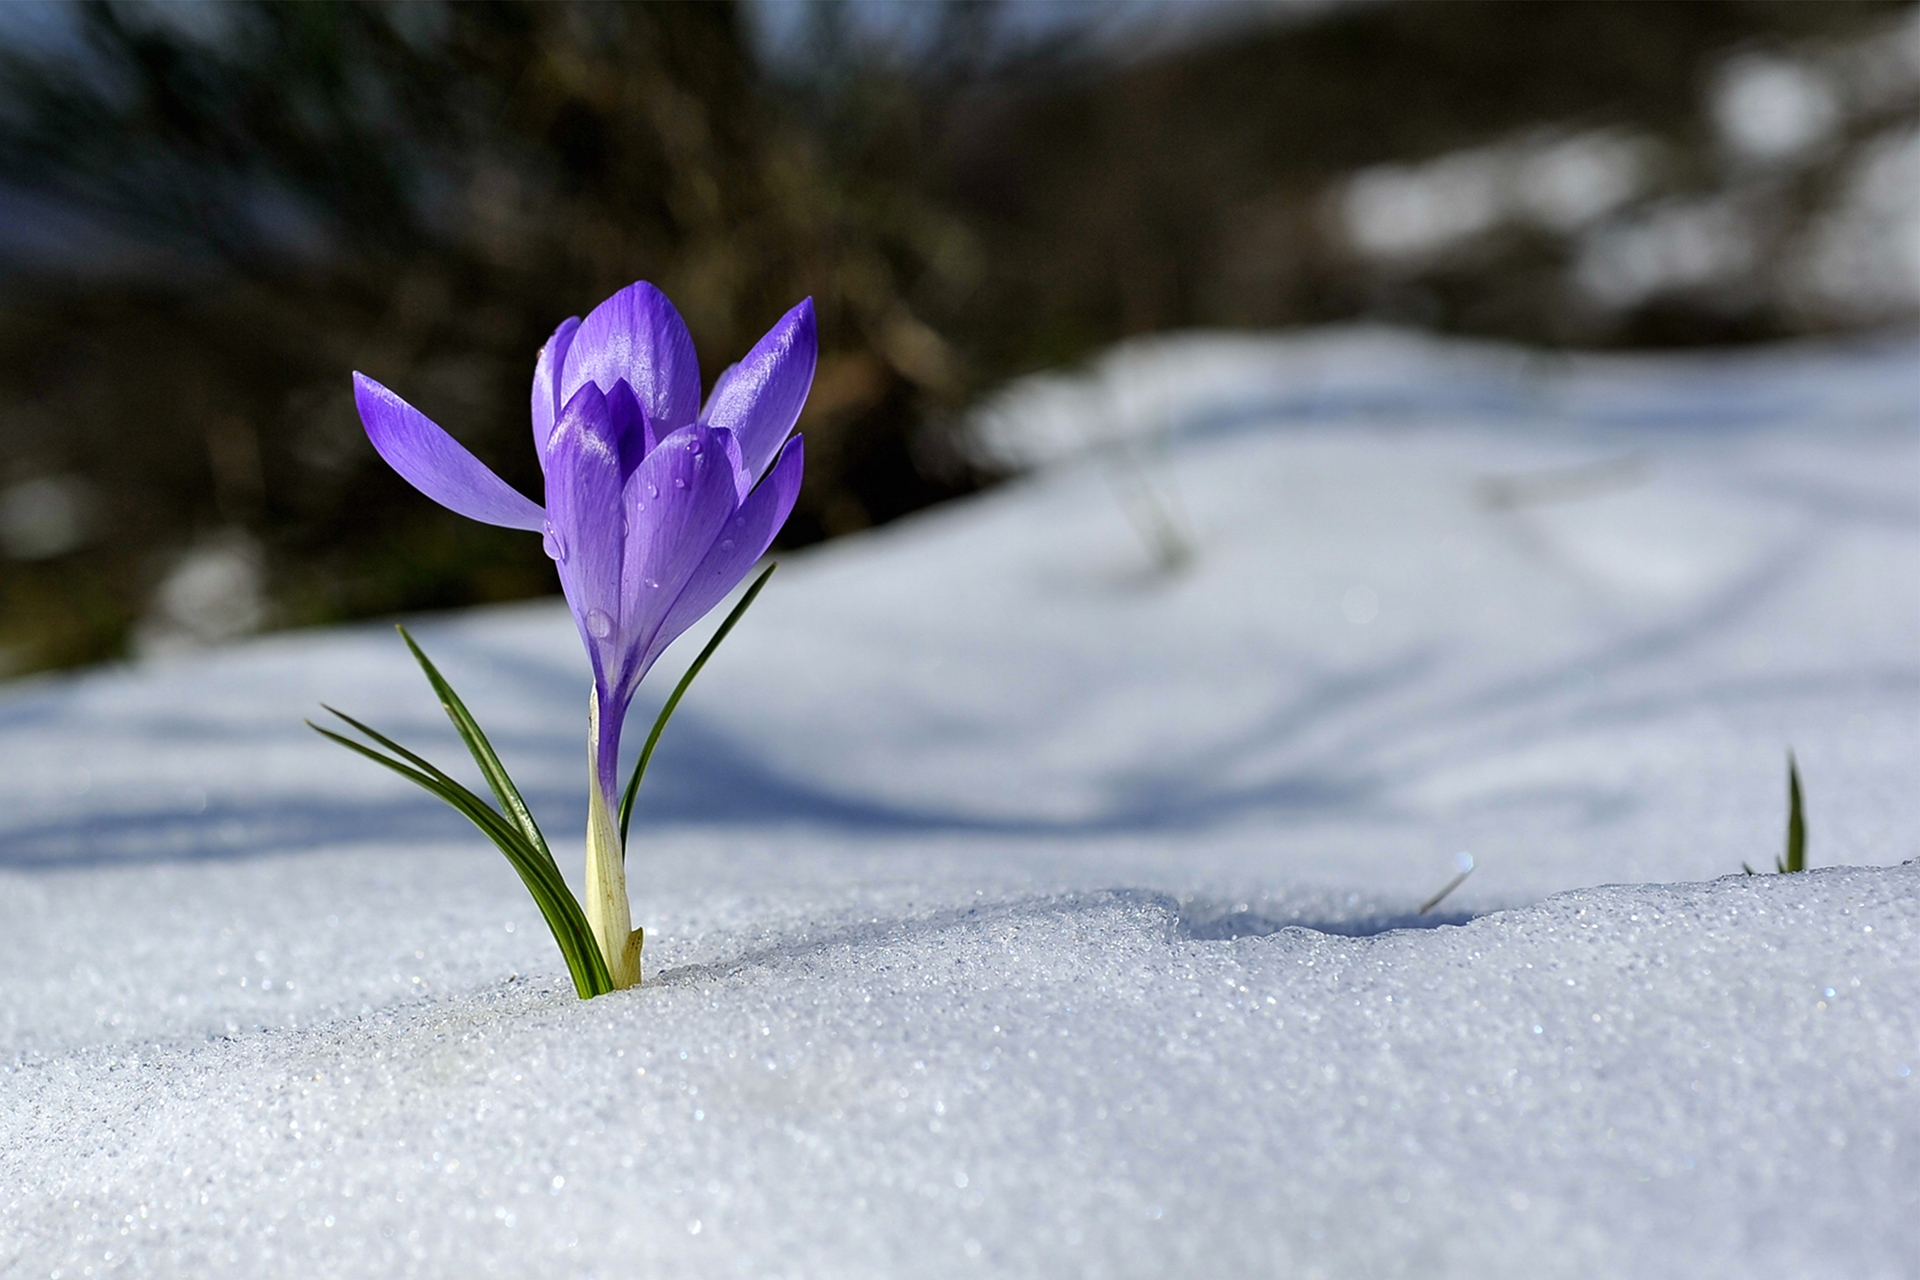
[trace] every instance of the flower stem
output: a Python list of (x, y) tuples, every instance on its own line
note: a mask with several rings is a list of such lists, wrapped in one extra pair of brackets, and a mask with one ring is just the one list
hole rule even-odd
[(622, 846), (601, 781), (598, 765), (601, 726), (597, 690), (590, 694), (588, 761), (590, 779), (587, 836), (585, 913), (599, 945), (614, 989), (628, 989), (640, 983), (643, 931), (632, 928)]

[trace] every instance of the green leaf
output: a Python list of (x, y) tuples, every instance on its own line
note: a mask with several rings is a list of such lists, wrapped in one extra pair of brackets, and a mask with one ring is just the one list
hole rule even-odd
[(664, 728), (693, 680), (755, 599), (778, 565), (770, 564), (751, 585), (689, 667), (660, 712), (644, 745), (634, 771), (622, 795), (617, 819), (623, 859), (625, 855), (631, 813), (639, 785)]
[(1789, 775), (1789, 810), (1785, 856), (1776, 864), (1781, 873), (1799, 872), (1805, 870), (1806, 830), (1803, 807), (1802, 789), (1793, 752), (1788, 751)]
[[(309, 726), (330, 739), (390, 769), (432, 793), (457, 810), (497, 844), (503, 842), (514, 847), (508, 856), (524, 861), (524, 841), (476, 796), (465, 788), (389, 758), (360, 743), (308, 721)], [(551, 882), (537, 865), (533, 870), (538, 884), (530, 886), (539, 897), (551, 894)]]
[[(493, 839), (505, 838), (519, 845), (526, 845), (524, 836), (476, 795), (436, 766), (365, 724), (323, 703), (326, 710), (363, 734), (413, 764), (425, 780), (417, 781), (467, 816)], [(528, 846), (529, 852), (534, 853), (543, 880), (571, 895), (550, 856), (540, 857)], [(349, 745), (365, 754), (369, 753), (362, 745), (348, 741)], [(340, 739), (326, 730), (313, 725), (318, 732)], [(374, 757), (388, 764), (393, 763), (374, 753)]]
[(397, 626), (398, 631), (428, 678), (449, 718), (465, 743), (504, 812), (509, 816), (531, 845), (551, 863), (553, 856), (529, 809), (475, 720), (449, 684), (441, 675), (403, 626)]
[(549, 926), (582, 999), (613, 990), (604, 959), (583, 912), (561, 876), (549, 850), (534, 847), (520, 830), (485, 804), (483, 800), (429, 762), (349, 716), (328, 707), (331, 713), (404, 759), (399, 761), (331, 730), (306, 722), (318, 733), (408, 779), (450, 805), (468, 819), (500, 849), (521, 878)]

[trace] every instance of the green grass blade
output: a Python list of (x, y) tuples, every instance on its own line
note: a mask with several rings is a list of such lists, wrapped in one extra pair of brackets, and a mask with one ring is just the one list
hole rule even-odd
[(770, 564), (751, 585), (686, 671), (657, 718), (645, 743), (634, 771), (623, 793), (617, 818), (623, 858), (627, 841), (630, 818), (637, 791), (652, 754), (668, 721), (695, 677), (752, 603), (778, 565)]
[(1786, 852), (1779, 865), (1780, 871), (1784, 873), (1805, 871), (1806, 829), (1804, 817), (1802, 789), (1793, 752), (1788, 752), (1789, 775), (1789, 812), (1787, 829)]
[[(521, 836), (474, 794), (458, 784), (445, 781), (426, 772), (410, 768), (342, 735), (308, 722), (318, 733), (394, 771), (447, 803), (467, 818), (514, 860), (517, 867), (528, 856)], [(536, 860), (533, 866), (538, 875), (539, 886), (529, 886), (538, 898), (553, 896), (556, 885)]]
[[(434, 791), (491, 833), (496, 825), (513, 837), (525, 841), (524, 831), (512, 825), (491, 809), (476, 795), (435, 765), (369, 726), (326, 704), (321, 704), (325, 709), (364, 735), (408, 761), (434, 782)], [(529, 842), (529, 846), (544, 862), (546, 880), (564, 890), (564, 881), (550, 852), (543, 846), (534, 846)], [(322, 734), (329, 731), (313, 726)], [(349, 744), (360, 750), (359, 744)]]
[[(412, 764), (418, 771), (431, 777), (441, 785), (464, 793), (477, 800), (465, 787), (429, 761), (363, 723), (328, 704), (322, 703), (324, 709), (370, 739)], [(324, 734), (329, 733), (326, 729), (312, 725), (309, 720), (309, 725)]]
[(383, 756), (328, 729), (310, 725), (323, 735), (392, 770), (440, 798), (468, 818), (508, 857), (543, 913), (583, 998), (612, 989), (601, 954), (575, 898), (554, 869), (532, 851), (517, 831), (475, 795), (457, 783), (446, 782)]
[(541, 857), (527, 845), (522, 835), (470, 791), (456, 783), (432, 775), (440, 772), (428, 764), (431, 773), (415, 770), (332, 731), (309, 724), (320, 734), (390, 769), (437, 796), (466, 817), (502, 851), (528, 888), (561, 950), (579, 994), (584, 998), (612, 990), (602, 955), (576, 900), (549, 860)]
[[(402, 748), (394, 748), (425, 767), (421, 769), (410, 768), (342, 735), (308, 722), (316, 732), (398, 773), (444, 801), (468, 818), (497, 844), (504, 842), (515, 847), (508, 854), (517, 861), (528, 856), (523, 837), (476, 795), (425, 761)], [(537, 896), (551, 895), (557, 891), (571, 898), (571, 891), (538, 860), (534, 859), (531, 865), (538, 872), (541, 888), (536, 891)], [(341, 713), (334, 711), (340, 718), (386, 745), (392, 742)]]
[(404, 627), (399, 626), (398, 631), (429, 680), (449, 718), (465, 743), (504, 812), (532, 846), (551, 863), (553, 856), (527, 805), (472, 715)]
[(502, 851), (527, 887), (562, 952), (578, 994), (584, 999), (613, 990), (601, 951), (581, 908), (555, 867), (550, 853), (533, 849), (521, 832), (486, 805), (484, 801), (425, 760), (340, 712), (333, 712), (343, 720), (422, 767), (417, 769), (331, 730), (306, 722), (321, 735), (397, 773), (445, 802), (466, 817)]

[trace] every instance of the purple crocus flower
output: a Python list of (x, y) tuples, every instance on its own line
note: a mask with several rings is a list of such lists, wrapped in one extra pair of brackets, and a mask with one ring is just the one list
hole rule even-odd
[[(766, 550), (795, 504), (804, 463), (801, 438), (791, 434), (809, 390), (818, 352), (811, 299), (790, 310), (739, 363), (722, 372), (703, 408), (695, 349), (680, 316), (659, 289), (640, 281), (557, 328), (537, 357), (531, 400), (533, 437), (545, 475), (544, 507), (519, 494), (435, 424), (386, 388), (356, 372), (358, 410), (375, 449), (401, 476), (438, 503), (478, 521), (542, 533), (594, 671), (590, 726), (589, 917), (614, 969), (628, 943), (623, 858), (610, 816), (618, 797), (617, 762), (622, 720), (639, 683), (666, 647), (728, 594)], [(633, 980), (637, 980), (638, 934), (634, 934)]]

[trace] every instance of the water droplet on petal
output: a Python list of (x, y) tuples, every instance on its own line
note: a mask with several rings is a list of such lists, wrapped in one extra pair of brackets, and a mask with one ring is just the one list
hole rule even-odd
[(659, 490), (657, 486), (648, 482), (647, 490), (650, 497), (658, 498), (659, 494)]
[(733, 550), (736, 544), (733, 539), (724, 539), (719, 542), (719, 547), (723, 552)]
[(685, 479), (676, 477), (674, 483), (676, 488), (681, 489), (687, 489), (687, 483)]
[(564, 539), (550, 521), (544, 524), (542, 546), (545, 553), (552, 559), (559, 563), (565, 563), (567, 556), (567, 549)]
[(661, 585), (657, 579), (647, 578), (643, 580), (645, 586), (651, 589), (659, 589)]
[(586, 629), (595, 639), (605, 639), (611, 634), (613, 627), (613, 619), (605, 610), (594, 608), (588, 611), (585, 620)]

